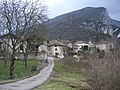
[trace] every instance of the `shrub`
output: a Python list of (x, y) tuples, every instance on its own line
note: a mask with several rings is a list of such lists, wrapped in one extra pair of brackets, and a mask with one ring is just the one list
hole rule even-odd
[(98, 54), (93, 54), (87, 57), (87, 62), (86, 67), (87, 73), (90, 78), (88, 81), (88, 82), (91, 86), (91, 90), (120, 90), (120, 52), (119, 50), (115, 50), (114, 52), (105, 53), (103, 58), (100, 58)]

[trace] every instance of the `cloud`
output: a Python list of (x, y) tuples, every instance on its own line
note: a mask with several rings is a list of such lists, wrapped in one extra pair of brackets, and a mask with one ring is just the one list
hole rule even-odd
[(120, 4), (119, 6), (120, 0), (45, 0), (48, 2), (46, 3), (48, 6), (49, 16), (52, 18), (59, 15), (70, 12), (76, 10), (81, 9), (85, 7), (104, 7), (108, 9), (108, 12), (110, 16), (114, 19), (116, 19), (120, 20), (119, 15), (120, 17)]
[(120, 0), (111, 0), (111, 2), (108, 2), (106, 6), (111, 17), (112, 18), (120, 21), (120, 16), (119, 18), (120, 14), (120, 4), (119, 6)]

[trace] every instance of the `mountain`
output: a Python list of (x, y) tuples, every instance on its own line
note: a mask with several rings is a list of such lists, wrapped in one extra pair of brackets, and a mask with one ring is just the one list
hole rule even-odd
[(111, 25), (113, 28), (113, 33), (114, 37), (120, 38), (120, 21), (118, 21), (111, 19)]
[(49, 29), (47, 34), (48, 38), (53, 39), (68, 39), (73, 41), (82, 40), (87, 40), (92, 39), (94, 41), (99, 39), (99, 40), (108, 38), (113, 36), (114, 32), (116, 37), (117, 34), (119, 34), (120, 30), (114, 30), (117, 29), (119, 26), (120, 28), (120, 22), (112, 19), (110, 18), (106, 8), (102, 7), (95, 8), (93, 7), (87, 7), (80, 10), (75, 11), (65, 14), (58, 16), (48, 21), (46, 25), (47, 25)]

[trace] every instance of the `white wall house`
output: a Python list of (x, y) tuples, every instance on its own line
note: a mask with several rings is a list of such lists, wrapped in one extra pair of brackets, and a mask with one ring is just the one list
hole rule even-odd
[[(1, 35), (0, 38), (0, 43), (1, 41), (0, 47), (1, 49), (0, 50), (6, 51), (7, 53), (11, 53), (12, 51), (12, 46), (13, 48), (12, 41), (10, 38), (10, 36), (11, 35), (11, 38), (12, 36), (13, 40), (16, 40), (15, 37), (16, 39), (15, 35), (12, 34), (5, 34), (6, 35)], [(16, 48), (18, 48), (20, 46), (18, 45)]]
[(48, 57), (48, 50), (47, 45), (40, 45), (38, 48), (38, 56), (37, 54), (38, 59), (42, 60), (46, 60)]
[(51, 48), (51, 54), (54, 56), (58, 56), (56, 57), (63, 58), (64, 56), (64, 52), (62, 48), (62, 47), (55, 45), (53, 46), (51, 46), (50, 50)]
[(40, 45), (38, 48), (38, 52), (40, 52), (44, 50), (44, 51), (48, 52), (48, 49), (46, 45)]
[(61, 40), (61, 44), (62, 43), (67, 46), (67, 47), (72, 48), (72, 42), (68, 40)]
[(81, 48), (85, 46), (88, 47), (88, 50), (90, 46), (89, 43), (87, 43), (83, 41), (77, 41), (79, 42), (75, 42), (74, 45), (75, 47), (76, 45), (75, 51), (81, 51)]
[(114, 48), (114, 44), (112, 42), (102, 41), (100, 42), (97, 44), (96, 43), (96, 48), (100, 49), (98, 50), (104, 50), (102, 51), (108, 52), (112, 49)]
[(54, 41), (50, 41), (49, 46), (49, 54), (53, 56), (55, 56), (59, 58), (64, 58), (64, 53), (65, 53), (63, 48), (64, 46), (64, 44), (56, 40), (52, 40)]

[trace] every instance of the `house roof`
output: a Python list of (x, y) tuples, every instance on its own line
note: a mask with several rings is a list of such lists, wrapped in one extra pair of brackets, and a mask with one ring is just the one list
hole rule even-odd
[(82, 44), (83, 43), (88, 44), (88, 42), (84, 41), (78, 41), (73, 44)]
[(66, 44), (73, 43), (69, 40), (62, 40), (60, 41), (64, 44)]
[(67, 46), (61, 42), (57, 40), (52, 40), (54, 41), (50, 41), (48, 45), (49, 46), (56, 46), (54, 45), (61, 46)]
[(101, 41), (96, 44), (114, 44), (112, 42), (108, 41)]
[(77, 45), (73, 44), (72, 47), (80, 47)]

